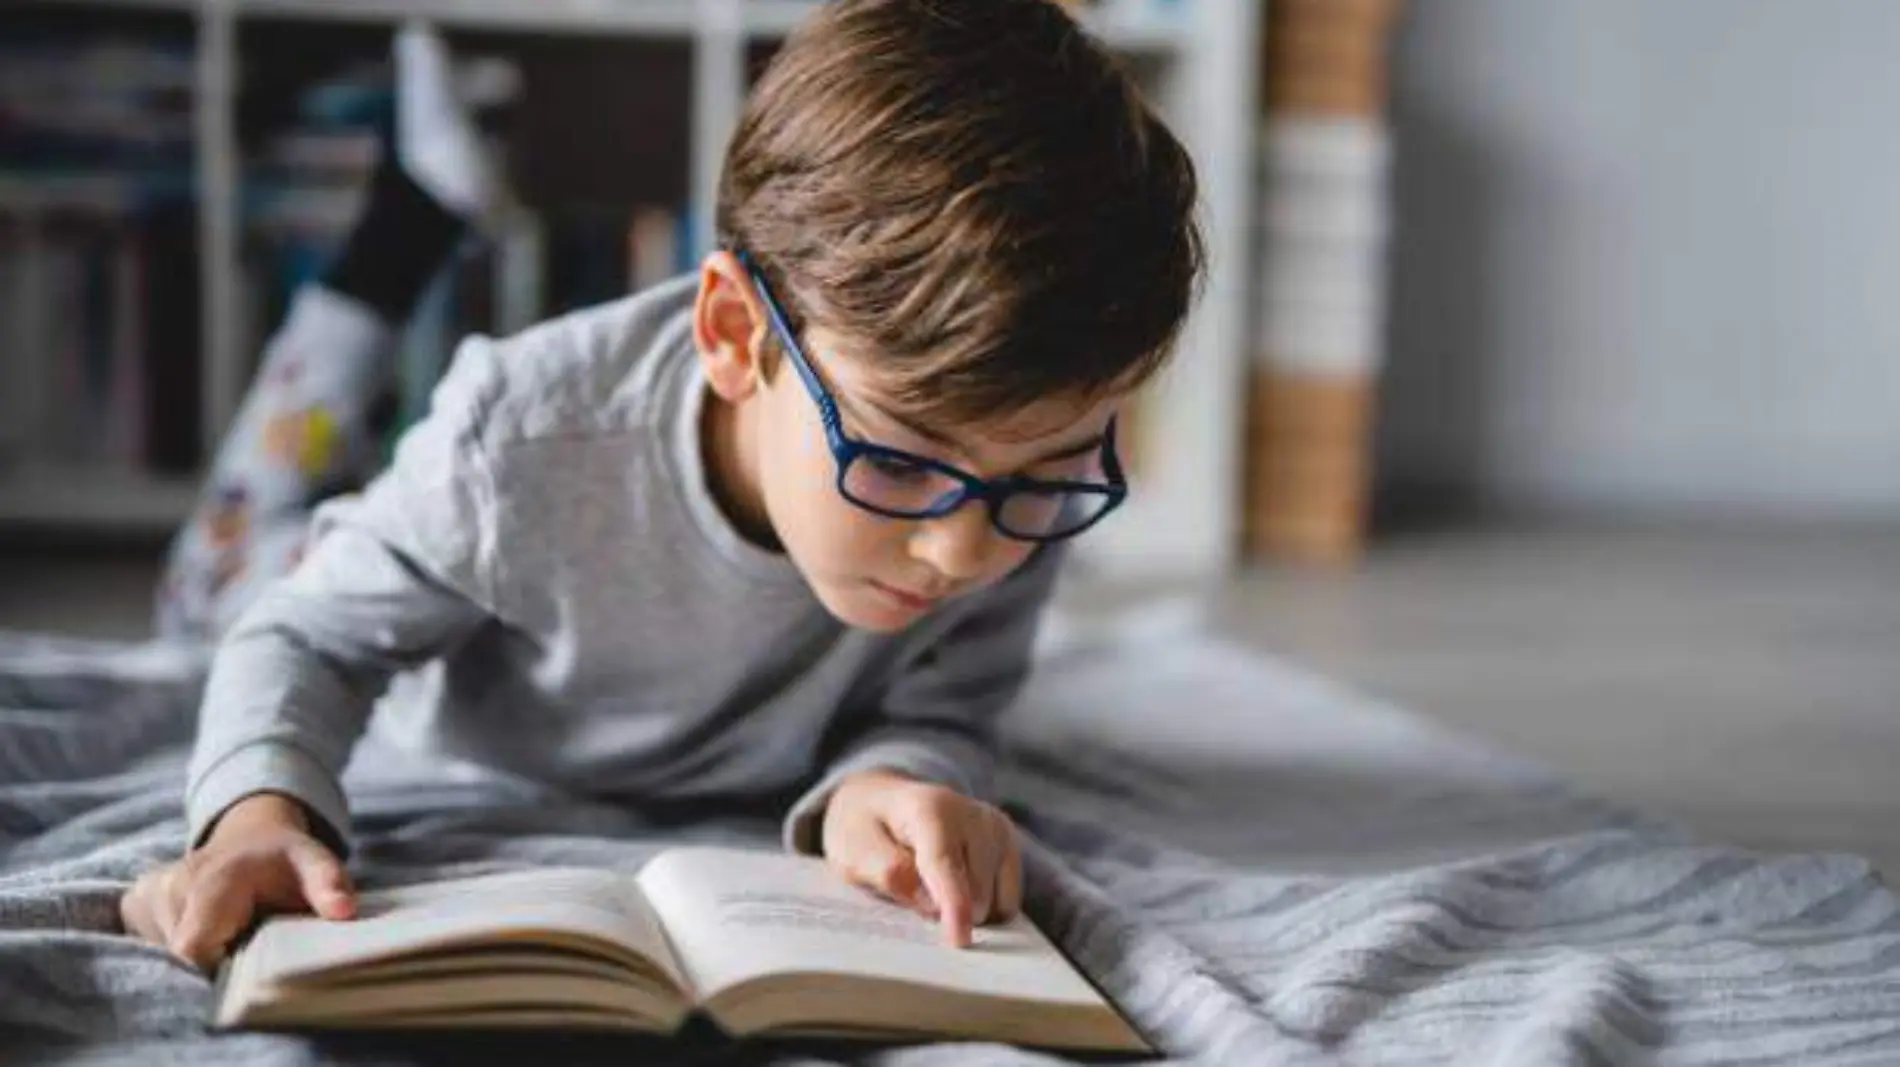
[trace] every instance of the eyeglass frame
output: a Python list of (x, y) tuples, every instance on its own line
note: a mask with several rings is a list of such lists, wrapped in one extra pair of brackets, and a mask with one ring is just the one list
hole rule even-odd
[[(752, 255), (742, 250), (735, 253), (762, 300), (774, 330), (818, 411), (836, 468), (835, 488), (847, 502), (874, 515), (906, 521), (927, 521), (947, 517), (974, 500), (985, 504), (993, 528), (1008, 539), (1045, 545), (1070, 540), (1092, 528), (1124, 504), (1130, 491), (1115, 446), (1117, 418), (1111, 417), (1099, 441), (1105, 482), (1033, 479), (1015, 475), (999, 479), (985, 479), (933, 458), (857, 438), (845, 430), (835, 397), (816, 372), (772, 287)], [(922, 512), (899, 511), (875, 505), (854, 496), (844, 486), (851, 464), (866, 456), (879, 456), (951, 477), (961, 488), (944, 494)], [(1001, 521), (1003, 505), (1010, 496), (1024, 492), (1046, 495), (1097, 495), (1106, 499), (1103, 508), (1074, 529), (1051, 535), (1031, 536), (1008, 529)]]

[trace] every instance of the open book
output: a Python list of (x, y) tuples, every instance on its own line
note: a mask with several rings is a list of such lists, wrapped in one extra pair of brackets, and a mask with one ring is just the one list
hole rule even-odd
[(846, 885), (815, 859), (778, 853), (687, 846), (660, 853), (636, 876), (601, 870), (535, 870), (362, 893), (356, 919), (340, 923), (307, 916), (270, 918), (223, 969), (215, 1023), (229, 1029), (596, 1027), (672, 1032), (698, 1011), (730, 1035), (964, 1038), (1057, 1048), (1144, 1052), (1150, 1047), (1026, 918), (976, 930), (970, 948), (949, 948), (936, 923)]

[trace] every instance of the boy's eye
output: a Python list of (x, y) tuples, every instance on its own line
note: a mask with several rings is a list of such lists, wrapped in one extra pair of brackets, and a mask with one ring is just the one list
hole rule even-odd
[(868, 464), (876, 475), (890, 482), (912, 484), (923, 481), (931, 477), (932, 472), (914, 463), (894, 457), (878, 454), (864, 456), (863, 462)]

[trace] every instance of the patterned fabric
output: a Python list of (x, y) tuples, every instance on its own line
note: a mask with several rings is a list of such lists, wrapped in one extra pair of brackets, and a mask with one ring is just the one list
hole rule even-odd
[[(1029, 834), (1029, 912), (1174, 1062), (1232, 1064), (1659, 1065), (1863, 1065), (1900, 1063), (1900, 903), (1864, 861), (1844, 856), (1770, 856), (1694, 841), (1675, 828), (1575, 795), (1537, 770), (1448, 737), (1413, 718), (1312, 677), (1179, 631), (1058, 632), (1012, 723), (1006, 787)], [(204, 655), (192, 646), (125, 647), (0, 637), (0, 1049), (8, 1063), (52, 1055), (109, 1065), (322, 1065), (490, 1062), (867, 1064), (882, 1067), (1047, 1067), (1064, 1059), (995, 1045), (755, 1045), (724, 1050), (704, 1031), (679, 1040), (530, 1035), (303, 1037), (205, 1032), (213, 990), (204, 977), (117, 932), (117, 897), (142, 868), (177, 854), (185, 836), (178, 789)], [(666, 843), (684, 840), (773, 844), (772, 813), (690, 812), (580, 796), (529, 796), (436, 778), (368, 752), (353, 771), (359, 879), (371, 885), (540, 864), (571, 863), (632, 870)]]
[(366, 305), (314, 284), (301, 290), (283, 325), (267, 346), (260, 371), (215, 459), (196, 511), (174, 540), (156, 600), (158, 633), (175, 638), (207, 639), (223, 632), (266, 584), (288, 572), (300, 558), (312, 508), (325, 499), (363, 486), (380, 457), (375, 422), (377, 402), (390, 388), (389, 329)]

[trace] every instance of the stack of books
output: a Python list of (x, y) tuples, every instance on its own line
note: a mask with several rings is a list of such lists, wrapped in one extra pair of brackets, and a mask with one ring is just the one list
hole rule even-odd
[(81, 35), (27, 30), (0, 43), (0, 465), (35, 464), (61, 469), (188, 472), (198, 461), (200, 306), (193, 180), (193, 53), (189, 37)]
[(1262, 210), (1258, 233), (1260, 272), (1250, 409), (1246, 529), (1250, 555), (1331, 565), (1351, 561), (1364, 549), (1369, 521), (1373, 416), (1383, 343), (1390, 145), (1384, 114), (1386, 45), (1398, 0), (1277, 0), (1268, 21), (1267, 114), (1262, 142)]

